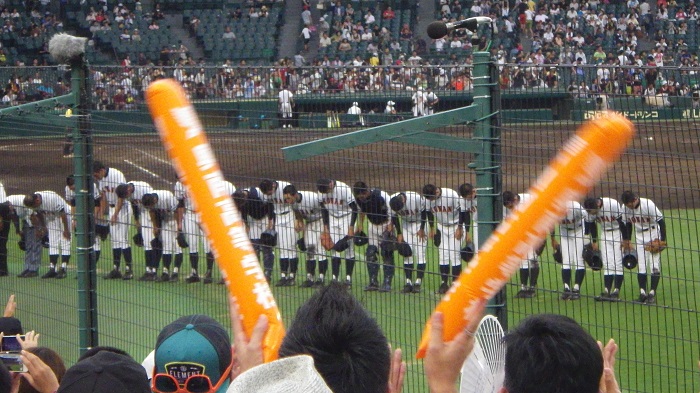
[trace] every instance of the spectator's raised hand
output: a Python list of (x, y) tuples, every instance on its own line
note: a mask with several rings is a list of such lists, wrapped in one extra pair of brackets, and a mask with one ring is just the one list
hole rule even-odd
[(17, 339), (23, 349), (38, 347), (38, 342), (40, 334), (35, 333), (33, 330), (26, 333), (25, 336), (24, 341), (19, 334), (18, 336), (17, 334)]
[(392, 355), (390, 368), (389, 381), (389, 385), (387, 389), (387, 393), (400, 393), (402, 389), (407, 368), (406, 362), (402, 361), (402, 350), (399, 348), (392, 352), (390, 347), (390, 352)]
[(13, 293), (9, 298), (4, 311), (3, 316), (4, 317), (14, 317), (15, 312), (17, 305), (15, 300), (15, 296)]
[(615, 376), (614, 369), (616, 360), (615, 356), (619, 348), (614, 339), (610, 339), (604, 347), (602, 342), (598, 341), (598, 345), (601, 350), (604, 362), (604, 368), (599, 387), (601, 393), (621, 393), (620, 388)]
[(236, 304), (232, 296), (229, 295), (229, 304), (232, 328), (234, 333), (233, 342), (233, 357), (232, 378), (236, 377), (242, 373), (254, 367), (264, 363), (263, 350), (262, 341), (269, 327), (268, 316), (262, 315), (259, 317), (252, 334), (250, 338), (246, 336)]
[(59, 383), (53, 370), (37, 356), (30, 352), (23, 350), (20, 357), (27, 369), (27, 373), (22, 373), (22, 377), (24, 377), (31, 386), (41, 393), (53, 393), (57, 391), (59, 386)]
[(431, 393), (457, 392), (457, 383), (462, 365), (473, 348), (475, 339), (474, 334), (478, 326), (487, 301), (480, 301), (477, 307), (473, 309), (472, 321), (465, 331), (460, 332), (451, 342), (443, 342), (444, 316), (442, 312), (435, 312), (431, 318), (431, 326), (429, 343), (424, 361), (424, 365), (429, 387)]

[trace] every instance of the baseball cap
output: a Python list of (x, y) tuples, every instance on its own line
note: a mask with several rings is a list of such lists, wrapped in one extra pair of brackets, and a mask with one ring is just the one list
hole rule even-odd
[(298, 392), (311, 393), (328, 393), (332, 392), (314, 366), (313, 358), (308, 355), (300, 355), (281, 359), (254, 367), (237, 377), (232, 383), (227, 393), (245, 393), (249, 392), (264, 393), (294, 393)]
[(151, 392), (146, 373), (142, 366), (129, 356), (115, 353), (110, 351), (101, 351), (94, 355), (78, 362), (74, 366), (67, 370), (61, 381), (58, 392), (63, 393), (146, 393)]
[[(195, 314), (180, 318), (165, 327), (158, 336), (155, 348), (155, 367), (154, 374), (163, 373), (173, 376), (180, 384), (184, 384), (188, 377), (195, 375), (207, 375), (213, 387), (220, 381), (223, 375), (232, 363), (231, 344), (228, 333), (220, 323), (208, 316), (199, 314)], [(216, 392), (225, 392), (228, 388), (229, 382), (227, 377)]]

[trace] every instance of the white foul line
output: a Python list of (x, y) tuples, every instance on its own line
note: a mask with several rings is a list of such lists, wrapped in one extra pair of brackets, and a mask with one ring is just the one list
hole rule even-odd
[(169, 181), (161, 176), (149, 170), (130, 161), (125, 159), (124, 162), (135, 167), (140, 170), (152, 176), (153, 177), (158, 178), (168, 183), (169, 184), (173, 184), (173, 182)]
[(149, 157), (159, 162), (171, 165), (171, 162), (167, 160), (165, 160), (152, 154), (147, 152), (140, 149), (134, 149)]

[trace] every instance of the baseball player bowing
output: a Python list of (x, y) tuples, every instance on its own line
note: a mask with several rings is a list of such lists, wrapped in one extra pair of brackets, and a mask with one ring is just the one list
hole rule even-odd
[[(539, 264), (539, 257), (544, 247), (544, 242), (539, 249), (532, 249), (528, 250), (526, 258), (521, 261), (521, 265), (519, 271), (519, 275), (521, 288), (514, 298), (531, 298), (536, 296), (536, 291), (540, 269)], [(516, 207), (521, 203), (528, 203), (531, 198), (530, 194), (516, 194), (510, 191), (504, 191), (502, 197), (504, 206), (503, 211), (503, 219), (513, 212)]]
[[(561, 275), (564, 287), (561, 297), (562, 300), (580, 300), (580, 289), (585, 277), (586, 270), (583, 258), (584, 234), (584, 220), (587, 214), (581, 205), (575, 201), (570, 201), (566, 203), (566, 216), (559, 222), (559, 233), (561, 244), (557, 240), (554, 231), (550, 235), (553, 248), (561, 247), (562, 261), (562, 270)], [(575, 271), (574, 284), (571, 289), (571, 273), (572, 267)]]
[[(163, 253), (162, 257), (163, 261), (163, 267), (160, 281), (165, 282), (169, 281), (174, 282), (178, 281), (179, 277), (179, 268), (182, 261), (182, 253), (178, 254), (179, 248), (177, 242), (177, 233), (182, 231), (182, 225), (181, 216), (177, 214), (178, 202), (173, 193), (167, 190), (153, 190), (153, 192), (145, 194), (142, 198), (142, 204), (144, 208), (148, 210), (153, 227), (153, 239), (143, 239), (152, 243), (153, 248), (161, 248)], [(171, 274), (170, 269), (173, 259), (174, 254), (180, 255)]]
[[(123, 255), (127, 272), (131, 272), (132, 256), (128, 235), (131, 217), (130, 204), (119, 203), (119, 199), (116, 194), (116, 189), (118, 185), (126, 183), (126, 179), (122, 172), (114, 168), (108, 167), (99, 161), (93, 161), (93, 176), (97, 183), (102, 198), (101, 202), (100, 213), (96, 218), (96, 225), (104, 227), (106, 223), (109, 227), (101, 230), (108, 232), (111, 236), (111, 240), (113, 256), (113, 270), (103, 278), (108, 279), (114, 279), (123, 278), (120, 271), (121, 259)], [(101, 222), (104, 215), (108, 215), (108, 223)], [(106, 237), (106, 233), (101, 236)]]
[(237, 189), (233, 195), (233, 199), (247, 228), (249, 238), (258, 257), (262, 254), (263, 270), (268, 283), (271, 281), (275, 258), (272, 247), (262, 243), (261, 238), (263, 233), (268, 227), (269, 222), (274, 220), (274, 208), (271, 203), (262, 199), (262, 191), (256, 187), (249, 187), (251, 188)]
[[(34, 226), (48, 231), (49, 243), (49, 256), (50, 264), (49, 271), (42, 276), (42, 278), (65, 278), (67, 275), (66, 268), (70, 258), (71, 240), (70, 228), (66, 213), (66, 201), (53, 191), (42, 191), (25, 196), (23, 204), (36, 212), (36, 222)], [(56, 268), (58, 263), (59, 255), (61, 256), (61, 267), (58, 273)], [(42, 230), (39, 230), (39, 237), (43, 237)]]
[(430, 235), (438, 249), (441, 284), (437, 294), (445, 294), (449, 288), (449, 277), (451, 273), (453, 282), (461, 273), (461, 266), (460, 247), (464, 232), (464, 224), (461, 220), (461, 199), (455, 190), (438, 187), (432, 184), (427, 184), (422, 189), (423, 195), (427, 201), (426, 207), (434, 216), (439, 235), (436, 239), (436, 234), (432, 220), (430, 220)]
[[(366, 252), (366, 259), (370, 280), (369, 284), (365, 287), (366, 291), (390, 292), (394, 273), (394, 251), (397, 243), (393, 240), (394, 225), (391, 219), (393, 215), (389, 207), (389, 194), (377, 188), (371, 189), (365, 182), (359, 181), (353, 185), (353, 194), (359, 209), (360, 215), (354, 231), (356, 234), (363, 230), (365, 216), (368, 222), (368, 246)], [(377, 254), (381, 254), (383, 265), (384, 280), (380, 288), (378, 281), (379, 267)]]
[[(655, 304), (657, 290), (660, 280), (660, 252), (666, 248), (666, 226), (662, 213), (652, 200), (640, 197), (632, 191), (624, 191), (621, 197), (621, 201), (624, 206), (623, 220), (626, 224), (623, 234), (623, 251), (635, 249), (637, 253), (638, 263), (638, 282), (640, 289), (640, 294), (637, 303)], [(651, 287), (647, 293), (647, 272), (651, 267)], [(632, 227), (634, 227), (635, 241), (633, 245), (631, 241)]]
[(471, 183), (464, 183), (459, 186), (458, 191), (459, 195), (462, 197), (462, 209), (461, 213), (464, 217), (461, 219), (465, 224), (465, 230), (466, 234), (465, 238), (467, 243), (473, 243), (473, 249), (475, 253), (477, 252), (479, 243), (478, 244), (477, 208), (476, 187), (475, 189)]
[[(306, 256), (306, 280), (299, 286), (304, 287), (322, 286), (327, 272), (328, 264), (326, 253), (321, 245), (320, 236), (323, 229), (323, 209), (320, 196), (318, 193), (307, 191), (298, 191), (294, 185), (288, 184), (283, 190), (285, 202), (291, 206), (295, 216), (295, 231), (303, 233), (303, 237)], [(317, 259), (319, 267), (319, 273), (317, 281), (315, 275)]]
[[(150, 240), (154, 238), (153, 231), (153, 221), (152, 223), (150, 212), (145, 210), (142, 205), (142, 200), (145, 195), (153, 192), (153, 188), (148, 183), (140, 181), (133, 181), (128, 183), (117, 186), (116, 193), (118, 198), (122, 200), (122, 204), (126, 203), (131, 205), (134, 221), (136, 225), (137, 233), (134, 237), (134, 243), (138, 246), (143, 246), (145, 257), (146, 269), (144, 275), (139, 278), (139, 281), (157, 281), (157, 271), (161, 257), (162, 249), (154, 249)], [(132, 277), (133, 272), (129, 269), (124, 276), (124, 280)]]
[[(322, 200), (323, 228), (321, 236), (322, 244), (327, 238), (325, 249), (333, 251), (331, 262), (332, 274), (332, 280), (338, 281), (340, 273), (341, 255), (345, 255), (346, 265), (346, 277), (345, 284), (350, 286), (352, 282), (352, 275), (354, 270), (355, 260), (353, 239), (354, 233), (354, 228), (357, 218), (358, 208), (350, 187), (342, 182), (329, 179), (320, 179), (317, 183), (317, 189)], [(339, 251), (332, 245), (337, 245), (341, 239), (344, 239), (344, 250)]]
[[(73, 174), (66, 177), (65, 198), (68, 204), (68, 211), (69, 221), (71, 225), (71, 230), (74, 232), (77, 224), (75, 216), (76, 201), (75, 190), (75, 179)], [(97, 186), (93, 181), (94, 214), (96, 218), (99, 213), (101, 204), (101, 195)], [(101, 241), (99, 237), (95, 236), (93, 247), (94, 255), (94, 259), (93, 266), (96, 266), (96, 264), (99, 259), (101, 252)]]
[[(583, 205), (587, 212), (588, 217), (586, 219), (591, 237), (591, 247), (595, 250), (600, 250), (604, 273), (604, 291), (594, 299), (600, 301), (618, 301), (624, 277), (622, 261), (622, 233), (625, 229), (625, 224), (622, 219), (623, 209), (617, 200), (610, 198), (587, 198)], [(600, 224), (600, 234), (597, 228)]]
[[(426, 200), (420, 194), (410, 191), (393, 194), (390, 199), (390, 206), (394, 214), (392, 218), (397, 235), (397, 241), (399, 244), (399, 254), (401, 254), (401, 244), (405, 242), (411, 251), (409, 256), (403, 255), (404, 261), (404, 270), (406, 279), (406, 283), (403, 290), (404, 293), (419, 293), (421, 289), (422, 281), (424, 277), (426, 266), (426, 259), (427, 237), (425, 231), (425, 226), (428, 219), (428, 212), (426, 208)], [(416, 278), (415, 282), (412, 281), (414, 262), (416, 267)]]
[(268, 228), (276, 230), (279, 253), (280, 273), (280, 279), (275, 286), (295, 286), (295, 277), (298, 270), (298, 257), (296, 249), (296, 236), (294, 215), (292, 214), (290, 205), (285, 202), (283, 189), (291, 183), (266, 179), (260, 182), (259, 188), (262, 192), (262, 198), (273, 205), (274, 209), (274, 218), (271, 222)]

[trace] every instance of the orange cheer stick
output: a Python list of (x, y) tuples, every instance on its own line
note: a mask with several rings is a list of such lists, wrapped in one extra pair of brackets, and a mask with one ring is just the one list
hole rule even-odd
[[(444, 313), (444, 329), (443, 340), (452, 341), (457, 334), (465, 329), (474, 317), (471, 312), (480, 302), (492, 298), (504, 286), (526, 256), (528, 251), (540, 245), (542, 240), (565, 214), (565, 202), (579, 199), (590, 190), (604, 172), (621, 154), (634, 134), (634, 125), (621, 114), (607, 112), (601, 117), (583, 124), (576, 133), (563, 147), (528, 192), (532, 195), (530, 202), (520, 203), (512, 214), (495, 230), (434, 310)], [(430, 325), (426, 324), (416, 358), (424, 358), (430, 335)]]
[[(194, 205), (198, 207), (202, 228), (207, 236), (229, 291), (238, 307), (246, 334), (250, 337), (260, 314), (267, 315), (269, 327), (263, 342), (264, 362), (275, 360), (285, 332), (278, 308), (245, 230), (245, 225), (231, 197), (222, 186), (224, 179), (217, 161), (193, 107), (189, 102), (182, 87), (171, 78), (153, 82), (146, 91), (146, 97), (150, 112), (169, 156)], [(230, 278), (235, 278), (235, 285), (231, 285)]]

